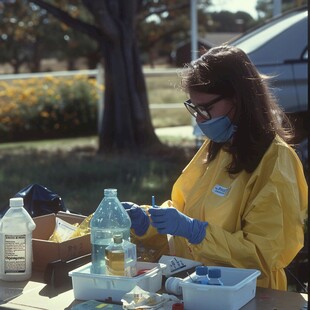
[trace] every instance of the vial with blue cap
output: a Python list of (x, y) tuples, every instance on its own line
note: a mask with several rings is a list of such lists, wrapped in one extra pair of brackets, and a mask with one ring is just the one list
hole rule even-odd
[(221, 269), (217, 268), (211, 268), (213, 269), (209, 269), (209, 274), (208, 272), (209, 278), (208, 285), (212, 285), (223, 286), (223, 282), (221, 280)]
[(195, 276), (196, 274), (195, 280), (194, 282), (198, 284), (208, 284), (209, 280), (208, 272), (209, 270), (207, 266), (197, 266), (195, 269)]

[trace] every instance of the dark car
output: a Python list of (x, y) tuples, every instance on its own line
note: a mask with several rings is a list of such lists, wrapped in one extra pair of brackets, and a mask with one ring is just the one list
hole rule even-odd
[(309, 126), (308, 97), (308, 13), (307, 6), (305, 6), (285, 13), (264, 23), (264, 24), (243, 34), (243, 35), (228, 43), (237, 46), (246, 52), (251, 60), (256, 66), (261, 73), (272, 76), (271, 83), (274, 93), (283, 109), (291, 119), (296, 130), (295, 138), (293, 142), (296, 144), (296, 150), (302, 161), (307, 173), (308, 169), (308, 133), (307, 126)]
[(279, 102), (286, 112), (301, 112), (307, 110), (308, 100), (308, 45), (308, 12), (306, 7), (289, 12), (270, 20), (258, 28), (249, 31), (229, 44), (239, 47), (246, 52), (259, 71), (270, 76), (274, 76), (272, 84)]

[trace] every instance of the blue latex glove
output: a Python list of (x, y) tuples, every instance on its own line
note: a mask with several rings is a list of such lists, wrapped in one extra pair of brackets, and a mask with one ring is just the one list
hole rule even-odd
[(125, 209), (131, 220), (131, 228), (133, 228), (136, 234), (136, 235), (141, 236), (145, 234), (148, 229), (150, 222), (149, 218), (145, 211), (136, 204), (135, 204), (131, 202), (122, 202), (122, 204)]
[(157, 229), (159, 233), (164, 234), (169, 234), (183, 237), (188, 239), (191, 244), (197, 244), (201, 242), (204, 238), (206, 233), (206, 228), (209, 222), (202, 222), (191, 218), (178, 211), (178, 210), (172, 207), (166, 208), (150, 208), (148, 211), (151, 217), (152, 225)]

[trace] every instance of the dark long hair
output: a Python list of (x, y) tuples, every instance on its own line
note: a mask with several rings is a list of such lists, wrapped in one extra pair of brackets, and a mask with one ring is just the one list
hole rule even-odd
[(237, 126), (237, 130), (231, 143), (221, 144), (211, 141), (207, 156), (207, 161), (212, 161), (222, 147), (227, 151), (232, 154), (233, 159), (228, 168), (229, 174), (236, 174), (243, 170), (249, 172), (253, 172), (258, 165), (261, 159), (277, 134), (287, 143), (292, 137), (292, 128), (287, 117), (283, 111), (278, 105), (276, 100), (272, 94), (268, 84), (268, 77), (259, 73), (254, 65), (243, 51), (239, 48), (227, 45), (212, 48), (198, 59), (187, 65), (181, 72), (181, 86), (184, 91), (188, 93), (192, 91), (223, 95), (232, 99), (236, 107), (236, 111), (233, 121)]

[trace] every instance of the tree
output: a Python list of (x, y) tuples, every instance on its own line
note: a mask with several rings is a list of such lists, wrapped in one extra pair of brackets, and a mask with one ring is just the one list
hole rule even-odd
[[(67, 25), (88, 35), (98, 42), (100, 52), (102, 56), (104, 67), (105, 88), (104, 95), (104, 110), (103, 121), (99, 130), (99, 152), (140, 152), (147, 148), (157, 146), (161, 144), (154, 131), (150, 116), (146, 87), (138, 52), (135, 31), (135, 17), (141, 7), (143, 0), (98, 0), (66, 1), (66, 5), (62, 1), (30, 0), (28, 1), (37, 5), (44, 9)], [(88, 9), (93, 18), (93, 23), (89, 23), (70, 14), (70, 11), (64, 11), (68, 4), (78, 6), (78, 3)]]
[[(240, 11), (233, 13), (229, 11), (221, 11), (219, 12), (215, 12), (211, 13), (212, 19), (214, 23), (213, 30), (213, 31), (220, 32), (242, 32), (251, 27), (252, 26), (254, 21), (252, 17), (248, 13)], [(240, 23), (242, 24), (238, 24), (238, 22)]]
[(14, 73), (19, 73), (21, 66), (28, 66), (30, 72), (37, 72), (41, 70), (41, 60), (56, 56), (59, 59), (68, 59), (68, 68), (73, 69), (74, 63), (78, 57), (88, 56), (91, 51), (95, 51), (95, 41), (82, 34), (77, 35), (75, 31), (67, 27), (45, 11), (34, 5), (29, 5), (26, 0), (20, 0), (18, 1), (12, 0), (4, 2), (0, 0), (0, 62), (3, 63), (8, 63), (13, 67)]
[[(273, 13), (273, 1), (275, 0), (257, 0), (256, 9), (260, 18), (262, 19), (271, 18)], [(308, 0), (282, 0), (282, 12), (298, 7), (302, 5), (307, 5)]]
[(62, 37), (58, 38), (58, 44), (56, 44), (57, 49), (54, 50), (54, 59), (56, 55), (57, 60), (67, 61), (67, 70), (76, 70), (77, 68), (76, 62), (81, 58), (85, 58), (87, 61), (89, 69), (93, 69), (97, 67), (97, 66), (100, 61), (100, 57), (96, 41), (95, 41), (88, 36), (73, 29), (68, 27), (64, 23), (60, 23), (62, 30)]
[[(0, 41), (1, 47), (0, 54), (2, 63), (6, 62), (10, 63), (14, 70), (14, 73), (18, 73), (22, 65), (32, 63), (31, 70), (32, 71), (39, 67), (42, 50), (42, 45), (38, 44), (43, 40), (42, 32), (46, 31), (45, 22), (46, 14), (41, 14), (37, 11), (33, 11), (32, 8), (24, 5), (23, 1), (8, 1), (5, 3), (0, 3), (1, 7), (0, 14), (1, 23), (0, 24), (1, 34)], [(47, 44), (45, 43), (46, 48), (48, 48)]]
[[(166, 56), (170, 54), (176, 37), (180, 40), (187, 38), (190, 29), (189, 8), (187, 1), (163, 0), (159, 1), (145, 1), (138, 16), (139, 27), (138, 28), (137, 34), (139, 46), (143, 52), (147, 53), (149, 62), (152, 67), (154, 67), (154, 61), (163, 51)], [(167, 9), (173, 5), (173, 10)]]

